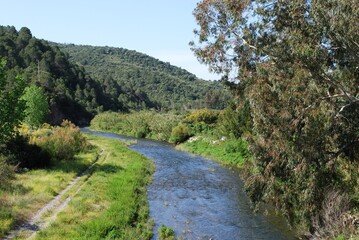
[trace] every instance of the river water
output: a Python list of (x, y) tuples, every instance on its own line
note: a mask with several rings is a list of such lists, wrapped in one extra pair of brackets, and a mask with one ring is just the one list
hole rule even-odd
[[(153, 181), (148, 187), (148, 195), (150, 211), (150, 217), (155, 220), (154, 239), (158, 239), (158, 230), (162, 224), (174, 229), (176, 236), (185, 239), (207, 239), (230, 240), (239, 239), (248, 240), (252, 239), (279, 240), (295, 239), (293, 234), (282, 217), (274, 214), (253, 213), (248, 199), (243, 190), (243, 185), (238, 173), (220, 165), (216, 162), (205, 158), (176, 150), (171, 144), (149, 140), (137, 139), (137, 143), (129, 147), (154, 161), (156, 168)], [(114, 134), (90, 131), (86, 129), (81, 129), (86, 132), (101, 136), (125, 140), (134, 140), (132, 138)]]

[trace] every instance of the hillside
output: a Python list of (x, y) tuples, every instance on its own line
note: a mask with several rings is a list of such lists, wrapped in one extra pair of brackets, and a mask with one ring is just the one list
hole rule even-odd
[[(83, 67), (90, 75), (94, 79), (100, 82), (100, 84), (106, 86), (108, 80), (114, 80), (123, 88), (125, 92), (133, 92), (139, 95), (147, 95), (151, 102), (154, 102), (159, 107), (166, 109), (182, 109), (203, 107), (214, 108), (223, 108), (229, 95), (220, 82), (212, 82), (199, 79), (193, 74), (185, 70), (136, 51), (120, 48), (106, 47), (82, 46), (71, 44), (56, 44), (61, 50), (69, 55), (71, 61)], [(119, 95), (119, 98), (125, 100), (126, 95)]]

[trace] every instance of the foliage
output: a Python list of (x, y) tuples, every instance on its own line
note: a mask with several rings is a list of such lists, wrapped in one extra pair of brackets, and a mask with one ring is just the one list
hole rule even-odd
[(25, 88), (24, 94), (21, 99), (25, 102), (25, 106), (26, 106), (24, 113), (25, 113), (25, 117), (24, 121), (28, 124), (32, 126), (39, 126), (42, 124), (46, 117), (48, 113), (49, 109), (48, 101), (46, 96), (41, 88), (33, 84)]
[(179, 125), (173, 128), (171, 135), (170, 141), (176, 144), (177, 144), (181, 143), (185, 141), (191, 136), (187, 127), (187, 126), (182, 123), (179, 124)]
[(217, 81), (207, 81), (199, 79), (193, 74), (185, 70), (171, 65), (144, 54), (134, 51), (121, 48), (84, 46), (79, 46), (71, 44), (64, 45), (56, 44), (60, 49), (70, 55), (72, 61), (84, 67), (91, 77), (99, 81), (104, 88), (112, 97), (120, 100), (128, 109), (137, 110), (148, 108), (154, 108), (163, 110), (186, 109), (195, 109), (204, 107), (218, 109), (224, 108), (229, 96), (228, 91)]
[(200, 109), (192, 112), (183, 120), (184, 123), (193, 124), (203, 123), (208, 124), (215, 124), (218, 118), (218, 112), (209, 110), (210, 109)]
[(161, 224), (163, 225), (159, 228), (158, 233), (159, 231), (159, 239), (162, 240), (174, 240), (175, 238), (175, 234), (173, 229), (166, 226), (167, 225)]
[(206, 109), (197, 109), (199, 110), (192, 111), (182, 122), (187, 125), (187, 126), (190, 130), (190, 133), (193, 134), (207, 132), (207, 133), (212, 131), (216, 126), (219, 114), (219, 111), (212, 110)]
[[(209, 65), (212, 71), (223, 74), (223, 80), (233, 91), (240, 102), (249, 102), (250, 114), (254, 124), (251, 133), (246, 135), (255, 161), (256, 174), (246, 180), (246, 190), (254, 201), (271, 201), (284, 213), (292, 224), (301, 226), (302, 231), (328, 238), (341, 234), (350, 234), (350, 226), (344, 227), (338, 231), (321, 231), (331, 222), (326, 218), (324, 202), (332, 191), (352, 196), (358, 191), (359, 127), (359, 72), (357, 67), (359, 63), (358, 51), (359, 23), (356, 18), (359, 13), (359, 2), (350, 0), (276, 1), (203, 0), (198, 4), (194, 14), (200, 27), (196, 32), (198, 43), (192, 43), (192, 48), (200, 60)], [(358, 203), (352, 200), (348, 203), (349, 209), (339, 205), (333, 206), (342, 214), (355, 215)]]
[[(79, 153), (87, 148), (88, 144), (84, 136), (81, 134), (80, 129), (73, 124), (69, 121), (65, 120), (61, 125), (61, 127), (56, 127), (52, 130), (50, 134), (43, 135), (37, 137), (33, 140), (35, 144), (39, 146), (44, 150), (48, 152), (53, 160), (57, 161), (64, 160), (74, 160), (75, 154)], [(36, 136), (36, 132), (34, 135)]]
[(238, 107), (236, 105), (234, 102), (229, 102), (228, 106), (220, 113), (217, 124), (220, 131), (222, 135), (229, 137), (240, 138), (243, 134), (251, 132), (252, 126), (253, 125), (251, 116), (250, 115), (250, 109), (248, 101)]
[(10, 138), (14, 136), (15, 127), (19, 125), (23, 117), (22, 113), (24, 105), (20, 99), (21, 96), (25, 87), (23, 79), (21, 77), (9, 78), (7, 76), (4, 69), (6, 62), (0, 58), (0, 147), (7, 142)]
[(108, 131), (129, 136), (140, 137), (145, 137), (154, 139), (158, 140), (167, 141), (170, 139), (173, 128), (178, 125), (178, 124), (182, 118), (180, 115), (171, 112), (167, 113), (157, 113), (153, 111), (140, 111), (127, 114), (110, 112), (105, 112), (96, 116), (91, 122), (91, 128), (104, 131)]

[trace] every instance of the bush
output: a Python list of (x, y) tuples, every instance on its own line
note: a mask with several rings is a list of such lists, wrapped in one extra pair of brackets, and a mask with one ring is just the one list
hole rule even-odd
[(183, 121), (183, 123), (192, 124), (197, 124), (201, 123), (210, 124), (215, 124), (218, 118), (219, 113), (218, 111), (214, 111), (207, 109), (201, 109), (191, 112)]
[(191, 135), (189, 134), (189, 130), (186, 125), (185, 125), (181, 123), (179, 125), (175, 127), (172, 131), (170, 141), (176, 144), (177, 144), (181, 143), (187, 140)]
[(82, 151), (88, 147), (87, 141), (82, 135), (79, 128), (77, 127), (69, 121), (65, 120), (61, 125), (61, 127), (57, 127), (53, 130), (52, 134), (43, 136), (35, 140), (40, 147), (48, 152), (53, 160), (69, 160), (73, 159), (74, 155)]
[(192, 134), (201, 133), (213, 134), (213, 130), (215, 129), (219, 114), (219, 111), (214, 111), (206, 109), (201, 109), (192, 112), (182, 121), (185, 125), (186, 124)]
[(175, 238), (174, 230), (171, 228), (170, 228), (163, 224), (159, 230), (159, 239), (164, 240), (174, 240)]

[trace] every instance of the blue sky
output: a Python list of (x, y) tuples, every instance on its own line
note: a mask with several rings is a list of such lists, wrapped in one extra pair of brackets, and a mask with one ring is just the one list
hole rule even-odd
[(84, 0), (64, 0), (60, 1), (40, 0), (8, 0), (1, 3), (0, 25), (12, 25), (19, 29), (24, 26), (28, 27), (35, 37), (61, 43), (88, 44), (88, 45), (121, 47), (141, 52), (186, 69), (204, 79), (219, 79), (219, 77), (209, 73), (207, 66), (201, 65), (190, 50), (188, 42), (196, 39), (192, 31), (197, 27), (192, 13), (199, 0)]

